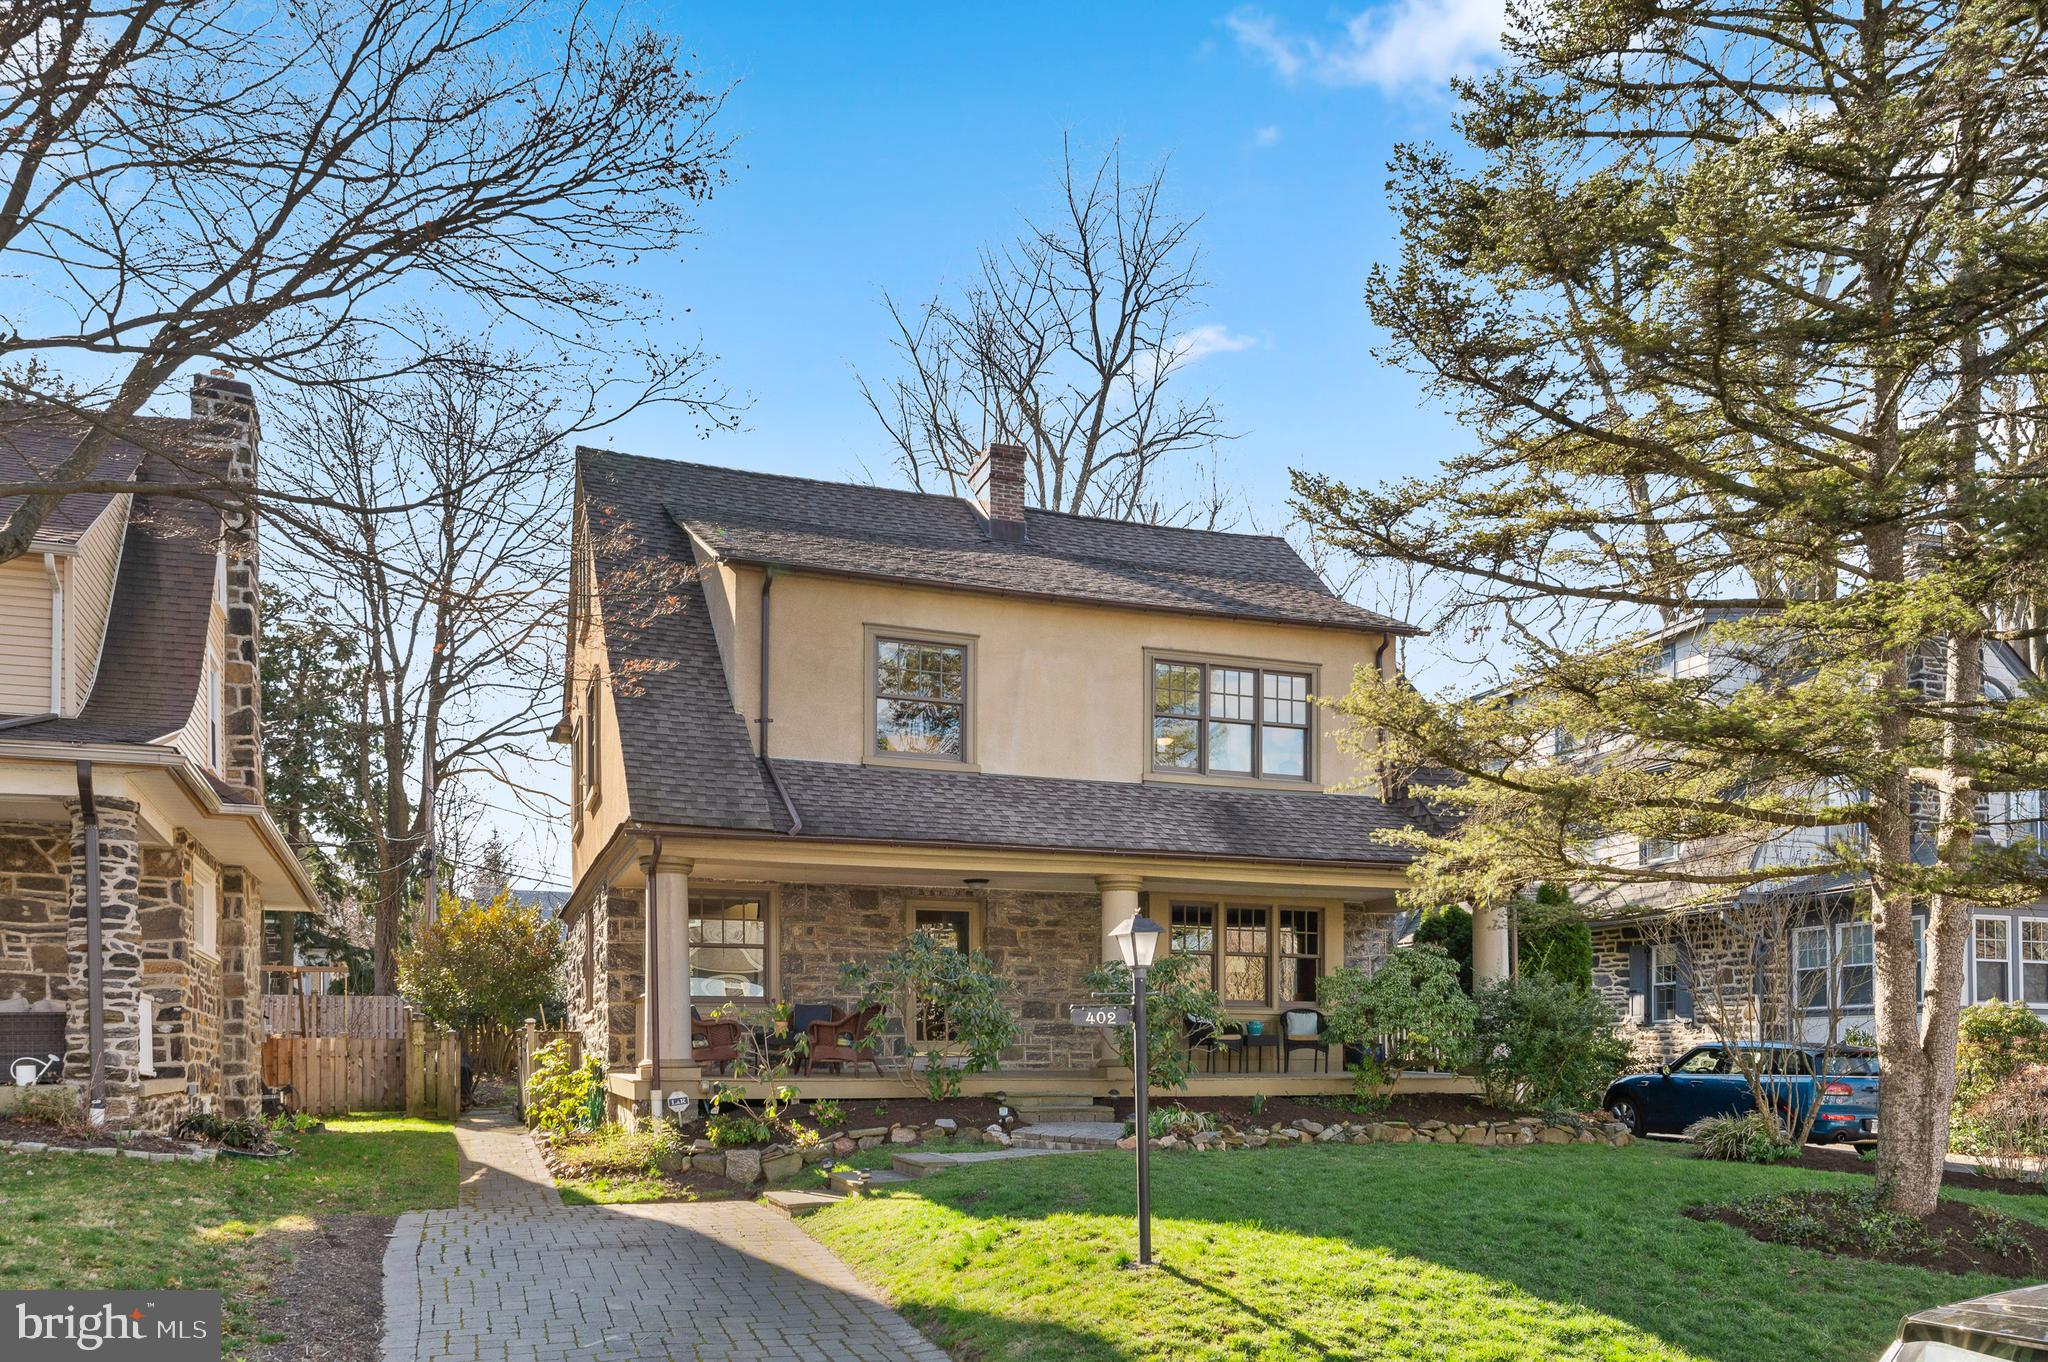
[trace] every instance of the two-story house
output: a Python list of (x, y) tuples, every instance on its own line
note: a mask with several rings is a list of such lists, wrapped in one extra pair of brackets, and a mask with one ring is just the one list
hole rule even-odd
[[(163, 1130), (200, 1107), (244, 1115), (260, 1106), (262, 913), (309, 909), (314, 891), (264, 806), (256, 526), (201, 499), (138, 492), (65, 495), (45, 521), (25, 555), (0, 564), (0, 1075), (22, 1057), (79, 1094), (81, 1108), (108, 1124)], [(203, 375), (192, 384), (191, 418), (153, 418), (103, 458), (103, 480), (149, 487), (181, 482), (254, 481), (260, 431), (251, 388), (227, 376)], [(0, 482), (33, 482), (76, 450), (83, 424), (15, 414), (0, 426)]]
[[(1674, 917), (1699, 891), (1681, 883), (1648, 883), (1607, 890), (1592, 905), (1595, 985), (1628, 1021), (1646, 1050), (1667, 1058), (1714, 1037), (1705, 1000), (1695, 997), (1696, 985), (1712, 989), (1719, 1016), (1745, 1018), (1744, 1034), (1821, 1042), (1874, 1032), (1874, 941), (1859, 878), (1819, 872), (1771, 879), (1743, 892), (1730, 907), (1693, 907), (1691, 925)], [(2048, 901), (2019, 908), (1979, 908), (1972, 912), (1972, 950), (1963, 1003), (2020, 998), (2048, 1018)], [(1614, 865), (1742, 872), (1828, 861), (1830, 844), (1867, 835), (1861, 824), (1781, 832), (1758, 842), (1725, 839), (1680, 843), (1609, 835), (1592, 848), (1595, 856)], [(1753, 679), (1748, 665), (1716, 647), (1713, 615), (1677, 621), (1656, 634), (1655, 668), (1673, 677), (1704, 680), (1731, 695)], [(2048, 802), (2041, 791), (1986, 793), (1977, 798), (1978, 839), (2003, 845), (2048, 844)], [(1992, 701), (2013, 697), (2031, 678), (2023, 658), (2007, 644), (1988, 641), (1983, 648), (1984, 695)], [(1944, 650), (1930, 645), (1910, 662), (1909, 683), (1931, 700), (1943, 699), (1946, 686)], [(1914, 854), (1931, 861), (1938, 805), (1932, 788), (1915, 796)], [(1554, 757), (1561, 761), (1603, 760), (1608, 754), (1583, 749), (1559, 733)], [(1713, 924), (1698, 923), (1700, 915), (1719, 915)]]
[[(979, 461), (970, 497), (921, 494), (584, 450), (579, 453), (570, 652), (560, 740), (574, 744), (574, 890), (565, 910), (572, 1014), (590, 1049), (607, 1063), (616, 1111), (642, 1110), (655, 1093), (697, 1093), (691, 1019), (733, 999), (845, 1006), (842, 964), (883, 957), (916, 930), (987, 954), (1010, 987), (1021, 1035), (999, 1072), (970, 1080), (969, 1090), (1107, 1091), (1115, 1079), (1104, 1034), (1069, 1025), (1069, 1005), (1091, 1000), (1084, 976), (1116, 953), (1107, 933), (1140, 909), (1170, 929), (1170, 949), (1194, 954), (1232, 1015), (1271, 1030), (1283, 1009), (1313, 1000), (1319, 975), (1383, 956), (1408, 853), (1375, 837), (1426, 812), (1334, 788), (1369, 775), (1343, 753), (1320, 697), (1343, 694), (1359, 669), (1392, 671), (1405, 625), (1339, 599), (1281, 538), (1116, 522), (1025, 507), (1024, 450), (996, 444)], [(1344, 1086), (1341, 1062), (1316, 1073), (1298, 1053), (1295, 1074), (1202, 1082)], [(853, 1091), (858, 1081), (831, 1079), (805, 1092)]]

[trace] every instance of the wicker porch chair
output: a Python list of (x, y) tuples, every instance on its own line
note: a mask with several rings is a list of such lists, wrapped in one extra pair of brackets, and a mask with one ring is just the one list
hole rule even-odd
[(882, 1072), (872, 1050), (861, 1048), (860, 1042), (876, 1029), (883, 1009), (880, 1004), (874, 1004), (849, 1015), (829, 1020), (812, 1022), (806, 1029), (808, 1044), (803, 1070), (807, 1078), (820, 1063), (834, 1064), (844, 1074), (850, 1066), (856, 1074), (861, 1061), (869, 1062), (879, 1077)]

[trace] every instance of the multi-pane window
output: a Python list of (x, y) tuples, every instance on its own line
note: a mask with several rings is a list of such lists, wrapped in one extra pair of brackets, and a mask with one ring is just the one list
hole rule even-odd
[(1224, 1002), (1263, 1006), (1269, 1004), (1271, 995), (1269, 986), (1270, 910), (1264, 907), (1226, 907), (1222, 994)]
[(1314, 1003), (1316, 996), (1316, 980), (1319, 974), (1321, 954), (1321, 914), (1317, 910), (1282, 908), (1278, 913), (1279, 998), (1282, 1003)]
[(1651, 1020), (1665, 1020), (1676, 1016), (1678, 1010), (1679, 976), (1678, 964), (1675, 955), (1668, 950), (1658, 949), (1651, 953)]
[(1322, 974), (1323, 920), (1320, 909), (1194, 902), (1173, 904), (1170, 913), (1170, 949), (1175, 953), (1202, 958), (1204, 979), (1228, 1005), (1257, 1008), (1279, 1005), (1314, 1002), (1316, 979)]
[(2048, 919), (2023, 918), (2019, 920), (2022, 1000), (2031, 1005), (2048, 1006)]
[(1837, 973), (1841, 1009), (1847, 1011), (1871, 1008), (1874, 1003), (1874, 925), (1869, 922), (1843, 923), (1838, 929), (1838, 950)]
[(957, 761), (967, 760), (967, 649), (965, 645), (880, 637), (875, 640), (874, 677), (875, 722), (874, 753)]
[(1793, 974), (1794, 1006), (1806, 1010), (1825, 1009), (1828, 1005), (1829, 945), (1827, 928), (1822, 925), (1796, 928), (1793, 934), (1794, 969)]
[(690, 992), (693, 998), (762, 998), (767, 993), (767, 916), (763, 899), (750, 895), (691, 894), (689, 906)]
[(1638, 844), (1639, 864), (1645, 866), (1666, 863), (1676, 859), (1680, 850), (1680, 843), (1673, 839), (1649, 838), (1640, 840)]
[(2009, 921), (2003, 918), (1977, 918), (1973, 924), (1973, 984), (1975, 1001), (2010, 998), (2009, 964), (2010, 960)]
[(1152, 765), (1155, 770), (1305, 780), (1309, 775), (1309, 678), (1307, 674), (1228, 665), (1160, 660), (1152, 664)]

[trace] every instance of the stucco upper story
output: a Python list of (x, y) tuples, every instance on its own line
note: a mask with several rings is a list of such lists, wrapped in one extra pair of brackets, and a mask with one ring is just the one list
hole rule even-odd
[(780, 477), (585, 449), (580, 452), (572, 650), (559, 737), (576, 745), (578, 877), (625, 822), (780, 836), (1192, 854), (1401, 865), (1406, 855), (1373, 835), (1421, 815), (1360, 789), (1374, 774), (1339, 747), (1337, 719), (1315, 700), (1345, 693), (1358, 671), (1393, 673), (1406, 625), (1343, 601), (1278, 537), (1142, 526), (1023, 508), (1021, 480), (1006, 507), (1000, 462), (969, 498)]

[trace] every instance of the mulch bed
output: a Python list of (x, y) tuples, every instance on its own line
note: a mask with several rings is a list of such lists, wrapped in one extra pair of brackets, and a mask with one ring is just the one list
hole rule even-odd
[[(1816, 1171), (1843, 1172), (1874, 1176), (1877, 1164), (1865, 1161), (1847, 1148), (1806, 1146), (1800, 1158), (1783, 1165)], [(2040, 1195), (2048, 1190), (2038, 1179), (2018, 1180), (2001, 1179), (1974, 1172), (1959, 1172), (1951, 1169), (1944, 1172), (1941, 1185), (1950, 1188), (1991, 1191), (2012, 1195)]]
[(255, 1265), (266, 1279), (269, 1293), (255, 1308), (254, 1337), (282, 1340), (253, 1346), (250, 1355), (260, 1362), (379, 1362), (382, 1321), (383, 1259), (394, 1218), (386, 1216), (340, 1215), (319, 1218), (311, 1230), (279, 1230), (266, 1238), (267, 1259)]
[[(997, 1122), (1000, 1103), (992, 1098), (962, 1098), (936, 1102), (908, 1095), (883, 1099), (838, 1099), (843, 1118), (830, 1129), (844, 1131), (896, 1125), (929, 1125), (941, 1118), (952, 1118), (962, 1130), (981, 1129)], [(813, 1101), (802, 1101), (791, 1109), (787, 1116), (809, 1127), (818, 1127)], [(702, 1119), (679, 1127), (686, 1138), (694, 1138), (705, 1133)]]
[(1944, 1200), (1930, 1216), (1919, 1218), (1881, 1214), (1873, 1220), (1869, 1198), (1846, 1192), (1806, 1191), (1782, 1193), (1722, 1206), (1691, 1206), (1682, 1213), (1691, 1219), (1729, 1225), (1762, 1242), (1790, 1244), (1832, 1254), (1961, 1274), (1980, 1272), (2012, 1278), (2036, 1278), (2048, 1260), (2048, 1228), (1964, 1203)]
[[(1337, 1120), (1354, 1121), (1365, 1115), (1376, 1121), (1400, 1121), (1415, 1125), (1432, 1120), (1455, 1124), (1513, 1120), (1519, 1114), (1485, 1104), (1476, 1098), (1455, 1094), (1418, 1093), (1395, 1095), (1386, 1110), (1361, 1113), (1357, 1108), (1337, 1105), (1308, 1098), (1269, 1097), (1255, 1117), (1249, 1098), (1154, 1098), (1153, 1106), (1173, 1105), (1213, 1115), (1222, 1123), (1232, 1125), (1284, 1125), (1301, 1118), (1328, 1124)], [(1120, 1119), (1133, 1119), (1133, 1102), (1124, 1098), (1117, 1106)]]
[(107, 1147), (133, 1149), (146, 1152), (175, 1153), (189, 1152), (195, 1142), (178, 1142), (157, 1135), (140, 1133), (117, 1140), (108, 1135), (94, 1133), (90, 1129), (27, 1121), (0, 1116), (0, 1139), (35, 1142), (72, 1149)]

